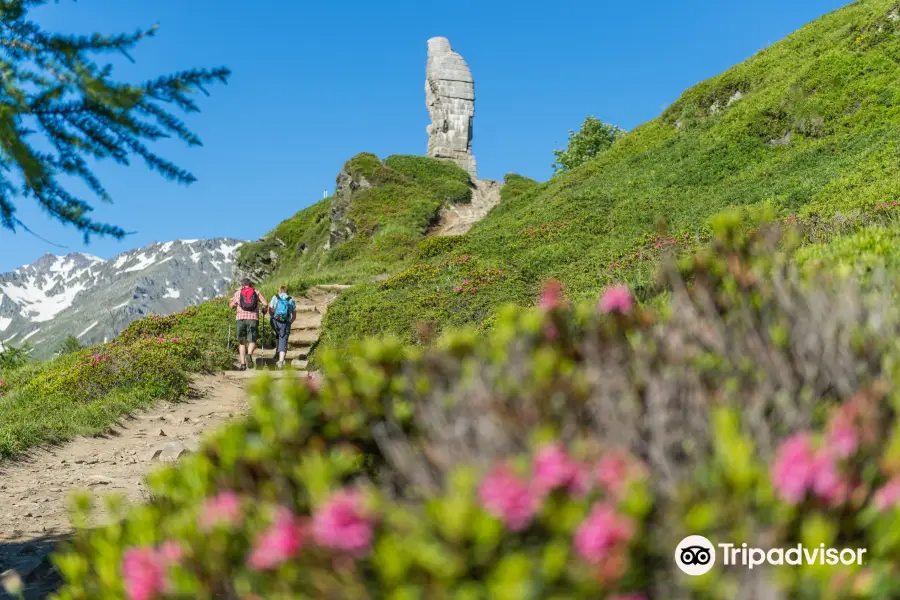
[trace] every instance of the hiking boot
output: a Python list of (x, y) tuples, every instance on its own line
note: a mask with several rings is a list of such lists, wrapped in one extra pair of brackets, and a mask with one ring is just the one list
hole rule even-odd
[(247, 369), (247, 365), (242, 363), (239, 368), (240, 371), (246, 371)]
[(285, 369), (284, 368), (284, 364), (286, 364), (282, 361), (278, 361), (276, 364), (276, 368), (279, 370)]
[(252, 369), (254, 369), (255, 366), (254, 361), (252, 358), (249, 358), (247, 362), (247, 368)]

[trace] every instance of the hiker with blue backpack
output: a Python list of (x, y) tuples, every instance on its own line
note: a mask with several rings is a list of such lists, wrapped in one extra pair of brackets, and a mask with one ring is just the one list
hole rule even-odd
[(277, 359), (276, 368), (283, 369), (285, 362), (288, 340), (290, 333), (292, 324), (296, 317), (296, 305), (294, 300), (287, 292), (286, 286), (281, 286), (278, 293), (271, 300), (269, 309), (271, 316), (270, 323), (275, 330), (277, 342), (276, 347), (276, 353)]

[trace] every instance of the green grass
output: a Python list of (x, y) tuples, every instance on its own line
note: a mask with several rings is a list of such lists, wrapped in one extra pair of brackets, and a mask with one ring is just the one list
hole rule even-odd
[(468, 183), (468, 175), (455, 164), (428, 158), (412, 156), (390, 156), (383, 163), (373, 154), (361, 153), (346, 163), (345, 170), (356, 177), (364, 178), (373, 188), (355, 192), (347, 217), (355, 226), (357, 234), (343, 244), (329, 249), (331, 197), (303, 210), (281, 223), (262, 240), (242, 246), (236, 262), (243, 267), (265, 259), (271, 251), (277, 255), (267, 278), (270, 282), (352, 283), (395, 270), (406, 261), (418, 242), (435, 222), (443, 204), (470, 202), (472, 190)]
[(13, 458), (32, 447), (49, 443), (59, 443), (78, 435), (104, 432), (125, 414), (151, 405), (159, 399), (177, 400), (187, 393), (190, 373), (219, 370), (230, 364), (234, 349), (228, 341), (228, 325), (233, 316), (224, 299), (218, 299), (168, 317), (151, 317), (132, 323), (126, 331), (111, 342), (85, 349), (45, 362), (33, 362), (0, 372), (0, 461)]

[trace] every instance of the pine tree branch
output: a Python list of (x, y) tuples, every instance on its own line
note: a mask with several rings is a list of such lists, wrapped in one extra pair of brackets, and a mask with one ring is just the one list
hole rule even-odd
[[(93, 221), (88, 215), (92, 209), (88, 202), (67, 192), (57, 178), (64, 174), (81, 180), (102, 202), (112, 201), (107, 191), (91, 170), (85, 158), (110, 159), (121, 165), (130, 165), (130, 156), (138, 155), (149, 168), (174, 181), (191, 184), (195, 176), (154, 153), (147, 144), (174, 136), (192, 147), (203, 143), (171, 110), (176, 109), (188, 114), (200, 110), (193, 97), (196, 93), (208, 94), (207, 87), (214, 83), (226, 83), (230, 73), (227, 69), (193, 69), (162, 76), (137, 84), (113, 81), (111, 64), (97, 64), (96, 58), (117, 52), (132, 60), (131, 51), (142, 41), (154, 34), (157, 26), (125, 34), (64, 35), (45, 31), (27, 18), (28, 10), (47, 4), (50, 0), (0, 0), (0, 194), (0, 226), (15, 231), (16, 224), (14, 197), (34, 198), (49, 215), (84, 232), (86, 241), (93, 235), (120, 237), (126, 234), (121, 228)], [(38, 136), (50, 144), (51, 152), (39, 151), (27, 140)]]

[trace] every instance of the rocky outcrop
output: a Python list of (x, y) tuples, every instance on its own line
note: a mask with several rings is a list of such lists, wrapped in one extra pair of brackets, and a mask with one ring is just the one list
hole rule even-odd
[(360, 190), (370, 189), (373, 185), (357, 170), (353, 170), (349, 167), (353, 161), (349, 161), (344, 167), (336, 179), (336, 188), (331, 204), (330, 247), (334, 247), (350, 239), (356, 232), (355, 224), (346, 217), (352, 203), (353, 194)]
[(472, 153), (472, 138), (474, 112), (474, 81), (468, 66), (461, 56), (452, 50), (449, 40), (442, 37), (428, 39), (428, 52), (425, 87), (427, 108), (432, 121), (427, 130), (429, 136), (427, 156), (454, 161), (467, 171), (473, 180), (477, 179), (476, 161)]
[(263, 281), (278, 269), (281, 253), (286, 246), (284, 241), (270, 234), (254, 242), (243, 247), (238, 251), (232, 272), (232, 281), (239, 281), (246, 277), (257, 283)]

